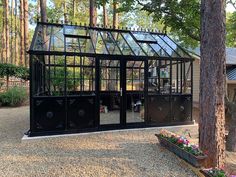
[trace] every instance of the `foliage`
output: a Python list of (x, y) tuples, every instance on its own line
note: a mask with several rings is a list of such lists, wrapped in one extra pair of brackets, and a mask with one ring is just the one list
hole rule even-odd
[(226, 23), (226, 31), (227, 29), (226, 42), (228, 47), (236, 47), (236, 12), (232, 12), (234, 13), (228, 14), (228, 17)]
[(204, 172), (205, 172), (211, 176), (214, 177), (227, 177), (227, 176), (223, 169), (215, 168), (211, 168), (209, 169), (205, 169)]
[[(187, 48), (191, 47), (192, 48), (199, 46), (200, 36), (200, 0), (180, 0), (176, 1), (164, 0), (152, 0), (148, 1), (140, 0), (126, 0), (121, 2), (120, 12), (128, 12), (123, 16), (127, 16), (127, 14), (131, 14), (130, 18), (135, 17), (136, 12), (141, 10), (149, 13), (145, 14), (143, 12), (143, 17), (134, 18), (139, 20), (137, 21), (143, 21), (142, 26), (144, 27), (152, 21), (152, 25), (155, 21), (155, 26), (162, 30), (167, 31), (171, 35), (183, 46)], [(235, 12), (232, 14), (228, 13), (227, 16), (228, 16), (226, 24), (227, 28), (227, 32), (226, 37), (227, 38), (226, 45), (229, 47), (236, 47), (236, 17)], [(231, 0), (227, 0), (227, 4), (228, 3), (236, 5), (235, 1)], [(135, 15), (130, 13), (135, 10)], [(147, 27), (153, 27), (151, 24)], [(128, 19), (128, 23), (130, 22)]]
[[(64, 90), (65, 76), (65, 71), (64, 67), (56, 67), (56, 68), (51, 70), (50, 77), (51, 83), (52, 85), (57, 91), (62, 92)], [(66, 83), (67, 89), (68, 91), (73, 89), (73, 88), (78, 86), (79, 84), (79, 80), (75, 79), (71, 79), (74, 78), (74, 72), (71, 70), (67, 68), (66, 75), (67, 79), (65, 80), (67, 81)], [(64, 59), (59, 59), (58, 62), (58, 64), (63, 66), (64, 64)], [(75, 69), (75, 76), (80, 76), (79, 71), (78, 69)]]
[(170, 132), (163, 130), (162, 130), (160, 134), (161, 137), (166, 139), (172, 143), (183, 149), (188, 152), (196, 156), (204, 156), (205, 154), (199, 149), (197, 145), (191, 144), (185, 137), (181, 136), (179, 136)]
[(30, 79), (29, 78), (29, 72), (28, 68), (22, 66), (18, 66), (11, 64), (5, 63), (1, 63), (0, 66), (0, 77), (10, 77), (12, 76), (26, 80)]
[(3, 93), (0, 93), (0, 105), (5, 106), (18, 106), (25, 102), (26, 101), (28, 96), (27, 95), (26, 89), (21, 87), (15, 87), (11, 88), (7, 91)]

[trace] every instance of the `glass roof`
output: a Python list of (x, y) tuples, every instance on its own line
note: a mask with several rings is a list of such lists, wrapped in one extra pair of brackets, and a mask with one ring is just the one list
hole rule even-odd
[(136, 31), (113, 29), (108, 29), (89, 27), (85, 27), (70, 25), (66, 25), (43, 23), (38, 23), (35, 32), (33, 40), (30, 48), (30, 52), (34, 51), (49, 52), (53, 53), (54, 52), (89, 54), (117, 55), (136, 56), (142, 56), (174, 58), (190, 58), (192, 57), (171, 39), (167, 35), (160, 33), (149, 32), (143, 31)]

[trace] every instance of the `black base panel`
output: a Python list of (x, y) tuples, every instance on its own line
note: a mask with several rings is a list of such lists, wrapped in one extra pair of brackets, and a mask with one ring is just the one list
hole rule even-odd
[(98, 127), (85, 129), (81, 130), (72, 130), (54, 131), (34, 132), (33, 132), (29, 130), (27, 134), (29, 137), (42, 136), (60, 135), (65, 134), (81, 133), (92, 132), (106, 131), (113, 130), (121, 130), (137, 128), (149, 128), (154, 127), (158, 128), (158, 127), (183, 125), (191, 125), (195, 123), (192, 121), (187, 121), (185, 122), (176, 122), (165, 124), (167, 123), (161, 123), (158, 125), (152, 125), (150, 124), (148, 125), (144, 123), (133, 123), (125, 126), (115, 125), (106, 125)]

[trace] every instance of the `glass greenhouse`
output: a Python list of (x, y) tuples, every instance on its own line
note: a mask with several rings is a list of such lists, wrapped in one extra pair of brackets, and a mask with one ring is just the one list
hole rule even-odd
[(192, 112), (193, 58), (170, 38), (166, 34), (148, 31), (134, 31), (127, 29), (111, 29), (107, 28), (57, 24), (38, 22), (29, 52), (30, 56), (30, 126), (29, 136), (50, 134), (80, 132), (113, 129), (181, 124), (187, 124), (192, 123)]

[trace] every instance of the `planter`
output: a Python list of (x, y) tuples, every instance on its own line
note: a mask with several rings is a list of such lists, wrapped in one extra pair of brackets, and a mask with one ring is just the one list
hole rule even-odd
[(201, 173), (206, 177), (214, 177), (212, 175), (203, 170), (200, 170)]
[(207, 156), (206, 155), (202, 156), (195, 156), (192, 154), (191, 154), (183, 149), (174, 144), (166, 139), (160, 136), (160, 134), (155, 134), (157, 137), (161, 145), (168, 149), (170, 151), (174, 153), (178, 156), (186, 161), (196, 167), (201, 167), (203, 163)]

